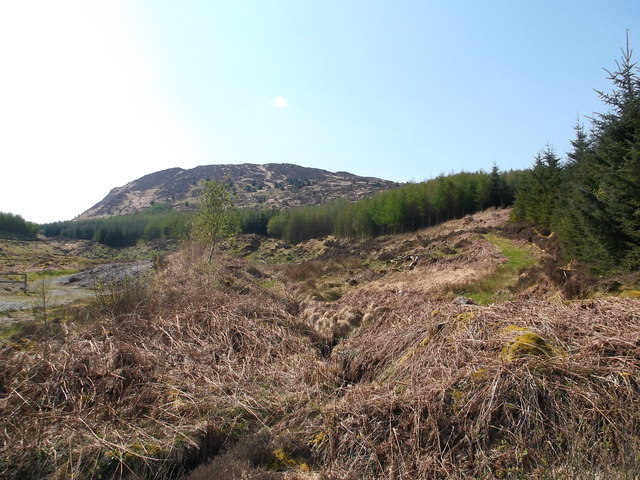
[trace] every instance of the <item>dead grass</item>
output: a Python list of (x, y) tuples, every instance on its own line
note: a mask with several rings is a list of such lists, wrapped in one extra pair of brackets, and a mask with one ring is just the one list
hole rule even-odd
[[(361, 328), (336, 348), (333, 358), (342, 377), (343, 390), (325, 424), (327, 458), (335, 472), (363, 472), (370, 478), (584, 478), (585, 472), (598, 472), (606, 478), (636, 478), (640, 472), (640, 395), (640, 330), (637, 303), (630, 301), (564, 305), (539, 302), (508, 303), (489, 307), (456, 306), (442, 303), (419, 301), (415, 296)], [(514, 331), (529, 331), (545, 341), (545, 355), (534, 352), (510, 356), (501, 354), (514, 341)]]
[(120, 305), (111, 295), (106, 303), (109, 308), (96, 311), (95, 323), (71, 330), (65, 338), (22, 345), (4, 344), (1, 350), (0, 384), (3, 440), (1, 475), (30, 478), (154, 477), (161, 476), (168, 478), (222, 449), (223, 445), (247, 433), (253, 426), (268, 425), (315, 398), (313, 383), (319, 378), (314, 369), (318, 352), (312, 345), (313, 332), (295, 318), (296, 302), (263, 290), (250, 281), (257, 272), (236, 262), (218, 264), (212, 271), (192, 260), (187, 252), (175, 257), (161, 276), (134, 302), (130, 296), (123, 297)]
[[(108, 291), (83, 321), (69, 321), (54, 339), (35, 335), (0, 344), (0, 478), (109, 478), (328, 479), (627, 479), (640, 477), (640, 311), (637, 298), (566, 303), (541, 301), (516, 295), (512, 301), (485, 306), (454, 304), (447, 293), (454, 287), (495, 272), (506, 259), (501, 250), (481, 236), (481, 229), (497, 226), (504, 212), (494, 211), (447, 226), (363, 244), (338, 241), (314, 245), (319, 255), (313, 262), (269, 269), (221, 256), (211, 266), (203, 262), (200, 248), (186, 248), (166, 259), (163, 269), (150, 284)], [(313, 296), (314, 289), (340, 287), (342, 296), (331, 301)]]

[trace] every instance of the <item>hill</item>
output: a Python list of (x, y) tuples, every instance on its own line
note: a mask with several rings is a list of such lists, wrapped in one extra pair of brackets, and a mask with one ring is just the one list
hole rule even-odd
[(0, 349), (0, 427), (6, 439), (0, 447), (0, 475), (9, 478), (149, 478), (277, 480), (439, 478), (530, 479), (637, 478), (640, 467), (640, 325), (638, 292), (627, 288), (603, 296), (572, 267), (556, 262), (552, 238), (508, 224), (509, 210), (491, 210), (410, 233), (359, 240), (329, 237), (293, 244), (251, 235), (237, 239), (209, 265), (204, 247), (192, 244), (156, 261), (156, 275), (145, 284), (131, 282), (107, 288), (90, 310), (62, 312), (45, 327), (36, 324), (7, 336)]
[(239, 207), (256, 207), (261, 206), (283, 208), (305, 205), (319, 205), (341, 198), (355, 200), (395, 186), (394, 182), (372, 177), (362, 177), (346, 172), (329, 172), (325, 170), (289, 164), (242, 164), (238, 165), (215, 165), (199, 166), (192, 169), (173, 168), (146, 175), (123, 186), (112, 189), (104, 199), (80, 215), (77, 219), (83, 219), (135, 213), (157, 203), (170, 203), (176, 210), (189, 210), (196, 205), (200, 189), (199, 184), (201, 180), (221, 179), (228, 176), (233, 184)]

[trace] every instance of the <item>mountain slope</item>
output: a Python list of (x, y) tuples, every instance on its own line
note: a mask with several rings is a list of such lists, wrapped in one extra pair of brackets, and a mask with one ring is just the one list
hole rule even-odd
[(188, 210), (196, 204), (200, 189), (199, 185), (202, 180), (221, 179), (228, 176), (231, 180), (237, 195), (237, 204), (241, 207), (249, 207), (266, 206), (279, 208), (323, 204), (339, 198), (355, 200), (395, 186), (394, 182), (372, 177), (362, 177), (346, 172), (333, 173), (325, 170), (310, 168), (289, 164), (243, 164), (239, 165), (215, 165), (199, 166), (192, 169), (173, 168), (149, 174), (120, 187), (115, 188), (102, 200), (79, 216), (78, 219), (84, 219), (134, 213), (157, 203), (170, 202), (175, 209)]

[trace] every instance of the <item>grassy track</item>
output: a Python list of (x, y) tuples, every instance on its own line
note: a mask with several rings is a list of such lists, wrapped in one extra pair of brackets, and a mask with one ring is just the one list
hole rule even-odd
[(480, 305), (486, 305), (510, 300), (512, 296), (510, 289), (517, 281), (520, 272), (535, 265), (538, 260), (531, 247), (492, 233), (482, 236), (499, 250), (506, 258), (506, 262), (502, 264), (491, 274), (475, 282), (455, 290), (455, 294), (467, 296)]

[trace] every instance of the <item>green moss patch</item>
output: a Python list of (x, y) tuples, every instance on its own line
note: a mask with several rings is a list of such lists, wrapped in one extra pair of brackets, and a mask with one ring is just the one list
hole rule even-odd
[(556, 351), (543, 337), (535, 333), (519, 327), (509, 326), (504, 329), (503, 333), (515, 335), (509, 343), (503, 347), (500, 353), (500, 357), (506, 361), (512, 361), (518, 358), (529, 356), (535, 356), (548, 357), (554, 355)]

